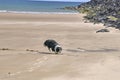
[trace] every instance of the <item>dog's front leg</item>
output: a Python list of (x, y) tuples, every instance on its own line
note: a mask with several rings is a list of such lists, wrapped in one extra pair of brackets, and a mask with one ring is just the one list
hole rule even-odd
[(51, 48), (49, 48), (47, 49), (51, 52), (52, 51)]
[(50, 48), (47, 49), (50, 51)]

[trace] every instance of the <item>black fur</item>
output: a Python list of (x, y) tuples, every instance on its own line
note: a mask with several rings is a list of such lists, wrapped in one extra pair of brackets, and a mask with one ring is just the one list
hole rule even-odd
[(62, 51), (62, 47), (60, 47), (58, 43), (54, 40), (48, 39), (50, 40), (46, 40), (44, 43), (44, 46), (48, 47), (49, 51), (51, 51), (51, 50), (56, 53), (60, 53)]

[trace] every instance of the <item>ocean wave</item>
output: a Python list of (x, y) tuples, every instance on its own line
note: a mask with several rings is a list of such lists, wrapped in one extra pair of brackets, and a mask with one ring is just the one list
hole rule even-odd
[(4, 10), (0, 10), (0, 13), (16, 13), (29, 14), (78, 14), (80, 12), (38, 12), (26, 11), (12, 11)]
[(7, 10), (0, 10), (0, 12), (7, 12)]

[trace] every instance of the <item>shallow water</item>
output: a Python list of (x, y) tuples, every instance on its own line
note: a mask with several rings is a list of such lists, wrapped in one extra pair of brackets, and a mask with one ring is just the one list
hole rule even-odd
[(57, 2), (43, 1), (36, 1), (22, 0), (0, 0), (0, 12), (6, 12), (21, 13), (79, 13), (77, 11), (69, 10), (64, 10), (59, 8), (63, 8), (67, 6), (76, 6), (82, 3), (78, 2)]

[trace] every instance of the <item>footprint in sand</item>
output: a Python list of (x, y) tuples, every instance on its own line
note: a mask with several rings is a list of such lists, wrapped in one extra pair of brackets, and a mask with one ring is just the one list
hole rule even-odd
[(30, 68), (28, 68), (28, 72), (31, 72), (37, 69), (43, 65), (44, 65), (44, 63), (47, 59), (48, 61), (48, 57), (44, 56), (42, 58), (38, 59), (33, 63), (32, 64)]

